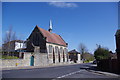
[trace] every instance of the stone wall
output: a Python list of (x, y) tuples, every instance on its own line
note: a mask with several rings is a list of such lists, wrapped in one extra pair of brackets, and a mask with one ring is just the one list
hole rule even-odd
[(49, 65), (49, 61), (47, 53), (31, 53), (25, 52), (24, 54), (24, 58), (22, 59), (2, 59), (2, 68), (13, 67), (27, 66), (30, 66), (31, 58), (31, 56), (34, 56), (34, 66), (44, 66)]
[(38, 53), (34, 55), (35, 59), (35, 61), (34, 65), (37, 66), (44, 66), (48, 65), (49, 61), (48, 63), (48, 58), (46, 53)]
[(24, 58), (22, 59), (2, 59), (2, 68), (11, 67), (16, 67), (19, 66), (17, 67), (22, 66), (30, 66), (30, 59), (31, 53), (24, 53)]
[(13, 67), (20, 66), (24, 66), (24, 60), (22, 59), (3, 59), (2, 62), (2, 67), (5, 67), (3, 68), (8, 67)]
[(64, 54), (65, 62), (63, 62), (63, 54), (60, 54), (60, 61), (59, 63), (59, 58), (57, 53), (55, 53), (55, 63), (53, 63), (53, 55), (51, 52), (50, 54), (44, 53), (37, 53), (39, 52), (35, 53), (29, 52), (24, 52), (24, 56), (23, 59), (3, 59), (2, 62), (2, 66), (3, 68), (10, 67), (15, 67), (26, 66), (30, 66), (31, 60), (31, 56), (34, 56), (34, 66), (41, 66), (54, 65), (65, 64), (70, 62), (68, 61), (67, 63), (67, 54)]

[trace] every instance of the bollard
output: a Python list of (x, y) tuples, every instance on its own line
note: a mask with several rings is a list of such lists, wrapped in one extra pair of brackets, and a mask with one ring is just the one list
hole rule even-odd
[(18, 66), (18, 63), (16, 63), (16, 66)]

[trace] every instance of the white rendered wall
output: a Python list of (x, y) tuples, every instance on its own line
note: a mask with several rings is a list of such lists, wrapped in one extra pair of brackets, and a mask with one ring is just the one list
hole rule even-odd
[[(53, 50), (54, 48), (55, 58), (55, 63), (59, 63), (58, 58), (58, 53), (55, 53), (55, 47), (58, 47), (59, 51), (60, 49), (62, 46), (62, 50), (63, 49), (61, 53), (59, 52), (60, 54), (60, 62), (63, 62), (63, 51), (66, 47), (67, 50), (67, 47), (54, 44), (48, 43), (46, 43), (46, 45), (48, 53), (48, 61), (49, 63), (53, 63)], [(52, 45), (52, 49), (53, 48), (51, 53), (49, 53), (49, 45)], [(66, 54), (68, 54), (64, 52), (65, 58), (65, 63), (67, 61), (67, 57)]]

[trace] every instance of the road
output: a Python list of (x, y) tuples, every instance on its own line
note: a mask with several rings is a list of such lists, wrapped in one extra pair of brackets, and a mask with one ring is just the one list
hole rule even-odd
[(2, 77), (5, 78), (116, 78), (116, 76), (112, 76), (100, 74), (92, 72), (89, 72), (91, 71), (84, 69), (87, 68), (88, 68), (92, 65), (94, 64), (86, 63), (88, 64), (77, 64), (73, 65), (61, 66), (54, 67), (40, 68), (27, 69), (11, 70), (3, 70), (2, 73)]

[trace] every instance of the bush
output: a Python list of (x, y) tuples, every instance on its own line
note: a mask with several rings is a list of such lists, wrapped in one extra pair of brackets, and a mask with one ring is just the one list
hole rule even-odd
[(99, 60), (104, 59), (108, 59), (110, 56), (109, 50), (106, 48), (104, 48), (99, 45), (97, 49), (95, 50), (94, 55), (95, 59)]
[(86, 52), (80, 55), (82, 56), (84, 60), (91, 61), (95, 60), (94, 59), (94, 58), (93, 54), (88, 53), (90, 52)]
[(3, 59), (18, 59), (18, 57), (12, 56), (7, 56), (3, 55), (2, 58)]
[(89, 60), (85, 60), (84, 63), (89, 63)]

